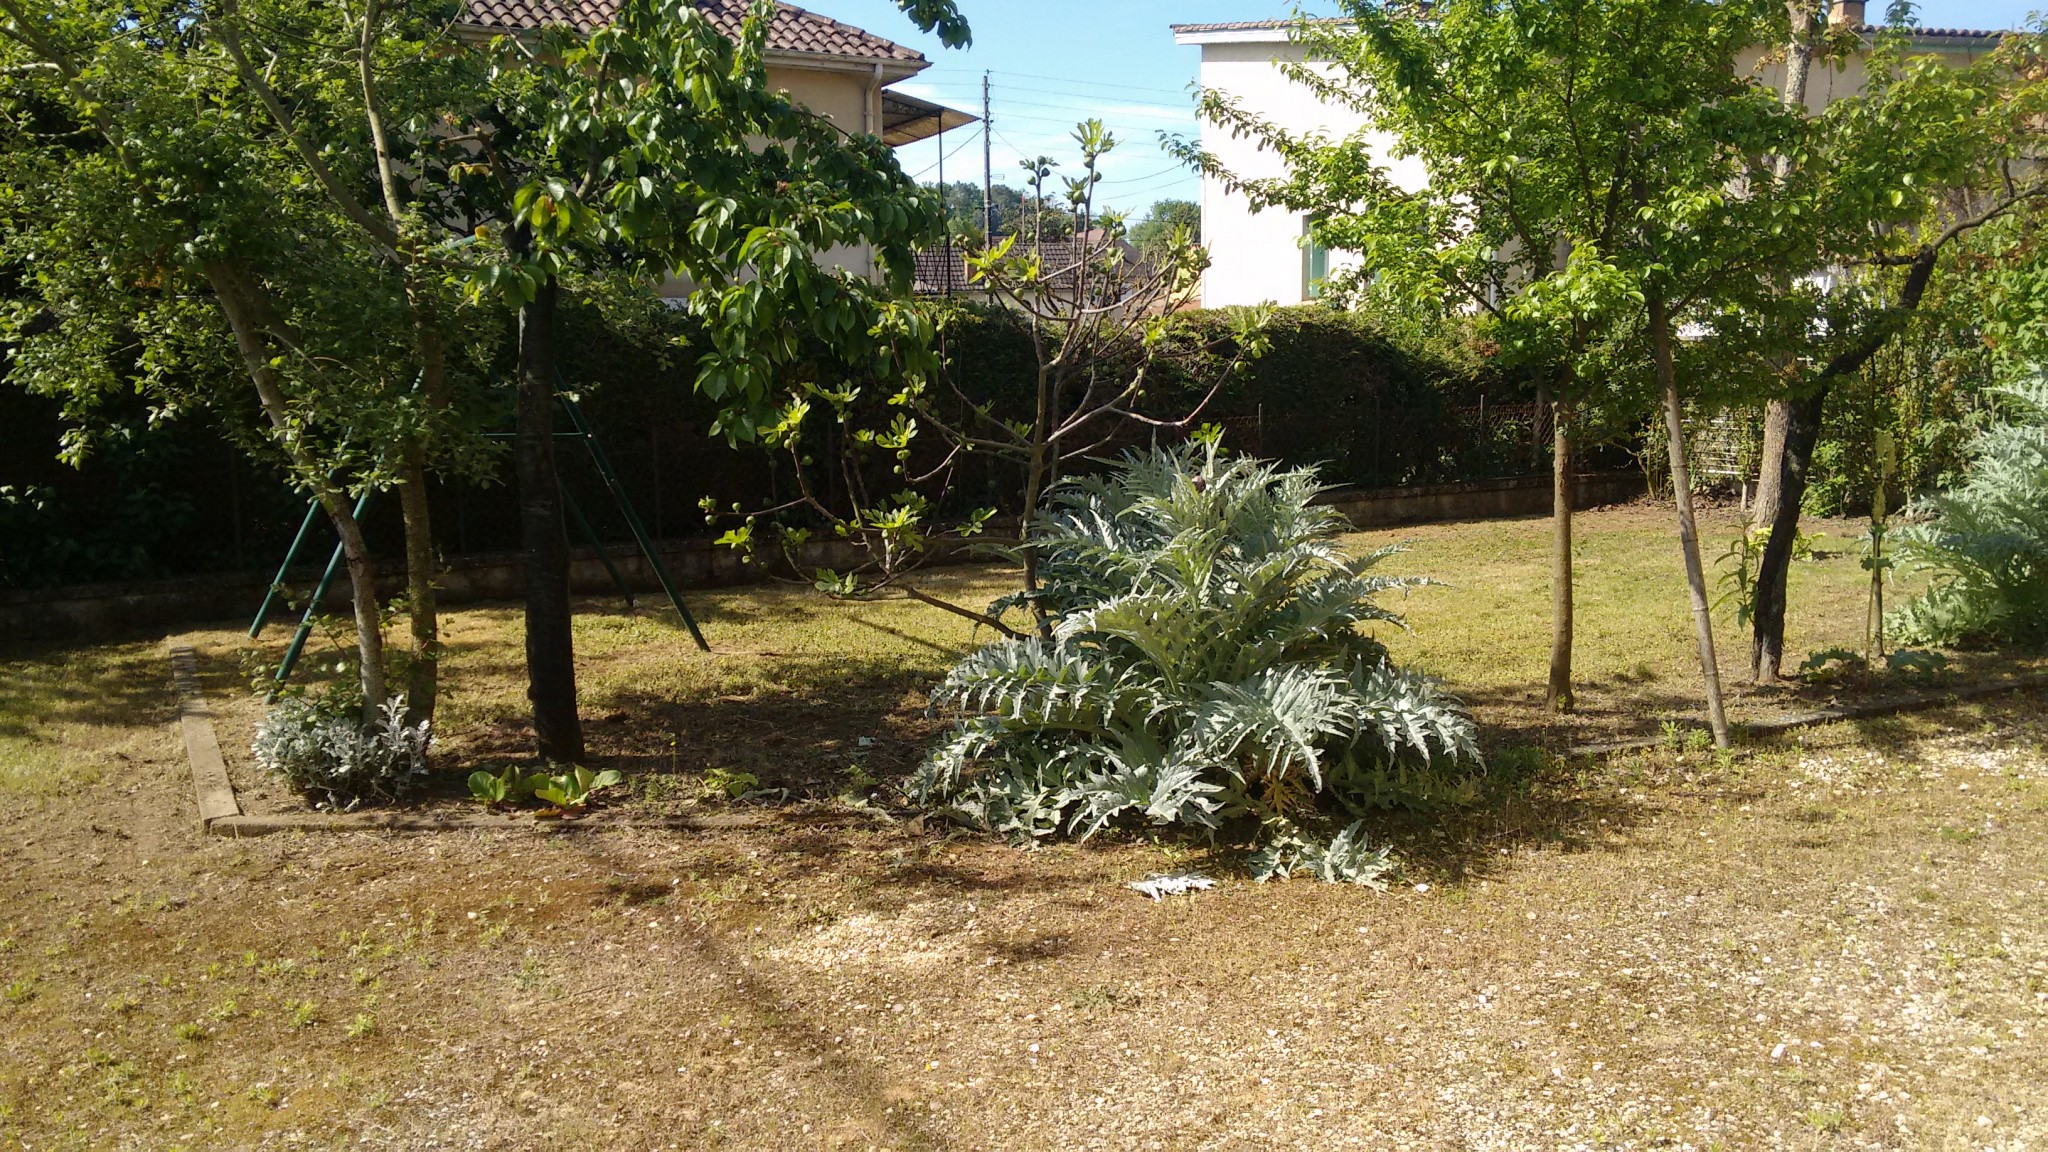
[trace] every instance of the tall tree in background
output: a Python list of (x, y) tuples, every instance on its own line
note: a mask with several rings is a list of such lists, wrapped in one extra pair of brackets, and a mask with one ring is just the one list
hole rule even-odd
[(438, 195), (446, 184), (425, 175), (436, 116), (477, 98), (485, 73), (468, 55), (433, 50), (446, 31), (444, 6), (408, 0), (371, 0), (357, 7), (299, 0), (212, 0), (201, 24), (241, 84), (240, 98), (271, 121), (269, 135), (327, 201), (330, 214), (358, 246), (392, 274), (401, 288), (409, 322), (417, 388), (403, 393), (418, 419), (395, 440), (397, 483), (405, 529), (407, 603), (413, 641), (408, 666), (408, 715), (413, 723), (433, 718), (441, 653), (434, 577), (438, 562), (427, 489), (430, 458), (476, 461), (482, 447), (455, 409), (459, 377), (480, 367), (483, 333), (452, 328), (462, 310), (433, 246), (466, 231), (459, 206)]
[[(1914, 52), (1907, 28), (1897, 26), (1877, 35), (1866, 63), (1867, 91), (1838, 100), (1803, 125), (1803, 137), (1777, 167), (1780, 230), (1797, 244), (1779, 257), (1782, 274), (1725, 321), (1749, 319), (1776, 336), (1759, 345), (1778, 372), (1778, 402), (1770, 416), (1784, 426), (1767, 444), (1760, 488), (1772, 490), (1755, 523), (1770, 528), (1756, 572), (1751, 654), (1754, 678), (1773, 683), (1782, 671), (1788, 576), (1803, 502), (1828, 398), (1837, 383), (1858, 373), (1906, 328), (1952, 248), (1978, 230), (2048, 196), (2048, 184), (2037, 163), (2048, 115), (2048, 72), (2041, 33), (2007, 35), (1993, 52), (1960, 68)], [(1975, 262), (1958, 262), (1951, 269), (1970, 272)]]
[(1171, 244), (1176, 230), (1184, 230), (1187, 236), (1197, 242), (1201, 241), (1201, 205), (1192, 201), (1177, 199), (1165, 199), (1154, 202), (1144, 217), (1129, 228), (1130, 241), (1143, 252), (1149, 254), (1167, 249)]
[[(337, 147), (324, 153), (271, 120), (218, 22), (235, 16), (232, 4), (26, 4), (11, 0), (0, 7), (0, 42), (11, 103), (68, 124), (53, 134), (26, 133), (8, 142), (6, 180), (15, 201), (5, 252), (34, 287), (37, 300), (15, 327), (18, 375), (32, 388), (66, 396), (74, 416), (91, 409), (93, 391), (110, 384), (109, 360), (127, 356), (144, 366), (139, 383), (166, 408), (203, 403), (231, 416), (250, 407), (262, 414), (261, 444), (320, 505), (340, 537), (349, 568), (357, 641), (357, 679), (366, 723), (384, 702), (386, 666), (375, 579), (378, 571), (352, 507), (353, 495), (390, 486), (406, 487), (408, 541), (432, 536), (412, 513), (423, 506), (429, 413), (414, 392), (420, 341), (441, 338), (441, 316), (422, 329), (414, 287), (391, 257), (400, 229), (365, 209), (352, 191), (379, 185), (367, 146), (349, 155), (348, 142), (369, 134), (362, 119), (322, 120)], [(416, 648), (410, 695), (421, 718), (433, 709), (435, 640), (431, 591), (414, 599)], [(319, 10), (286, 5), (270, 15), (300, 33)], [(231, 371), (253, 384), (253, 407), (225, 387)], [(270, 71), (298, 77), (303, 60), (271, 61)], [(315, 156), (323, 182), (308, 182), (302, 164)]]
[[(539, 753), (567, 763), (583, 758), (570, 627), (568, 552), (552, 452), (553, 409), (559, 373), (553, 326), (561, 281), (574, 270), (618, 271), (651, 284), (672, 274), (693, 284), (689, 307), (710, 330), (697, 386), (724, 408), (717, 430), (746, 441), (774, 419), (769, 396), (774, 365), (793, 358), (805, 332), (839, 332), (856, 314), (854, 277), (816, 265), (816, 255), (838, 246), (871, 247), (897, 288), (908, 289), (911, 245), (939, 232), (939, 206), (905, 177), (888, 147), (871, 134), (849, 136), (770, 87), (763, 58), (775, 6), (763, 0), (752, 5), (736, 41), (727, 39), (690, 0), (627, 0), (609, 25), (585, 36), (564, 25), (492, 44), (497, 66), (492, 104), (465, 132), (442, 142), (470, 159), (450, 155), (446, 170), (499, 226), (471, 281), (478, 292), (504, 300), (518, 314), (518, 442), (522, 546), (527, 572), (527, 660)], [(952, 45), (965, 44), (968, 31), (949, 0), (897, 0), (918, 24)]]
[[(981, 241), (984, 233), (984, 189), (979, 183), (968, 181), (949, 181), (945, 185), (927, 184), (925, 189), (941, 193), (945, 203), (949, 233), (957, 241)], [(993, 184), (989, 190), (988, 200), (998, 235), (1004, 234), (1013, 229), (1021, 214), (1022, 194), (1005, 184)]]
[[(1329, 289), (1338, 297), (1371, 295), (1397, 307), (1480, 311), (1497, 326), (1504, 347), (1543, 376), (1551, 400), (1554, 429), (1554, 627), (1548, 698), (1555, 711), (1572, 707), (1571, 433), (1597, 411), (1630, 408), (1643, 400), (1629, 385), (1653, 378), (1664, 402), (1674, 470), (1684, 479), (1683, 431), (1671, 338), (1677, 312), (1708, 303), (1715, 285), (1761, 254), (1738, 243), (1726, 189), (1743, 178), (1748, 155), (1773, 129), (1774, 102), (1733, 73), (1735, 54), (1771, 29), (1770, 4), (1640, 0), (1565, 0), (1504, 6), (1481, 0), (1447, 0), (1422, 21), (1372, 3), (1349, 3), (1342, 23), (1303, 21), (1295, 30), (1314, 64), (1289, 66), (1289, 76), (1332, 105), (1355, 110), (1369, 127), (1343, 140), (1299, 133), (1250, 115), (1221, 93), (1204, 93), (1202, 115), (1227, 131), (1256, 138), (1288, 161), (1289, 176), (1239, 181), (1198, 150), (1182, 146), (1183, 155), (1248, 195), (1255, 208), (1280, 207), (1309, 214), (1315, 241), (1360, 256), (1356, 272), (1334, 276)], [(1711, 718), (1718, 739), (1727, 739), (1689, 491), (1681, 481), (1675, 497)], [(1426, 182), (1413, 190), (1396, 184), (1369, 143), (1372, 130), (1392, 133), (1396, 152), (1421, 160)]]

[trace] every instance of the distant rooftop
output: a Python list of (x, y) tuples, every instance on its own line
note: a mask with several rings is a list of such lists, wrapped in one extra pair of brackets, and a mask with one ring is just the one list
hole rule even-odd
[[(923, 65), (927, 62), (922, 53), (860, 29), (787, 3), (778, 3), (767, 41), (771, 51)], [(609, 23), (616, 16), (621, 0), (465, 0), (464, 24), (493, 32), (518, 32), (564, 24), (586, 34)], [(722, 33), (736, 38), (749, 7), (745, 0), (697, 0), (696, 5)]]
[[(1274, 33), (1286, 33), (1299, 22), (1292, 18), (1223, 22), (1172, 24), (1171, 31), (1180, 37), (1205, 37), (1239, 33), (1262, 34), (1251, 37), (1257, 39), (1275, 39)], [(1909, 30), (1915, 39), (1932, 40), (1995, 40), (2007, 34), (2005, 30), (1987, 30), (1914, 26)], [(1860, 24), (1858, 32), (1873, 35), (1886, 29), (1885, 25)], [(1311, 20), (1311, 24), (1340, 24), (1348, 22), (1344, 17), (1324, 17)]]

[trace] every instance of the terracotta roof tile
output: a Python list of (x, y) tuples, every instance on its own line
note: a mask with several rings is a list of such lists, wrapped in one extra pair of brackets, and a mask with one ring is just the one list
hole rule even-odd
[[(923, 64), (923, 54), (858, 28), (788, 4), (779, 3), (769, 35), (769, 48), (776, 51)], [(465, 24), (494, 31), (511, 32), (564, 23), (586, 33), (609, 22), (618, 10), (619, 0), (466, 0)], [(697, 0), (697, 5), (724, 34), (737, 35), (749, 7), (745, 0)]]

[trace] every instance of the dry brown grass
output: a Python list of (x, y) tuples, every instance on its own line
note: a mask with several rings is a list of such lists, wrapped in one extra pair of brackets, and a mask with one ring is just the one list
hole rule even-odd
[[(1388, 819), (1375, 830), (1410, 862), (1406, 885), (1391, 896), (1307, 883), (1253, 886), (1229, 853), (1141, 838), (1026, 853), (901, 821), (790, 816), (758, 831), (698, 834), (581, 829), (402, 838), (363, 834), (225, 842), (198, 835), (157, 643), (0, 653), (10, 785), (0, 795), (0, 1137), (32, 1147), (1207, 1148), (2038, 1148), (2048, 1138), (2048, 771), (2041, 694), (1808, 733), (1737, 757), (1656, 755), (1551, 768), (1481, 809), (1440, 823)], [(606, 756), (633, 757), (657, 804), (681, 804), (701, 768), (723, 765), (824, 794), (908, 761), (922, 737), (918, 684), (971, 638), (966, 627), (898, 605), (828, 610), (812, 598), (753, 590), (702, 598), (722, 656), (695, 658), (664, 622), (597, 610), (579, 624), (594, 738)], [(1415, 565), (1461, 585), (1417, 596), (1415, 651), (1446, 673), (1461, 650), (1485, 717), (1513, 715), (1521, 628), (1511, 582), (1433, 562), (1492, 552), (1513, 563), (1542, 525), (1487, 526), (1471, 553), (1454, 529), (1416, 529)], [(448, 725), (462, 757), (507, 756), (519, 746), (511, 612), (457, 613)], [(1217, 891), (1155, 904), (1121, 887), (1147, 873), (1186, 865), (1224, 878)], [(1681, 691), (1683, 631), (1668, 645), (1588, 661), (1649, 663), (1651, 692)], [(217, 702), (236, 688), (230, 632), (198, 633)], [(952, 590), (977, 596), (994, 578), (963, 571)]]

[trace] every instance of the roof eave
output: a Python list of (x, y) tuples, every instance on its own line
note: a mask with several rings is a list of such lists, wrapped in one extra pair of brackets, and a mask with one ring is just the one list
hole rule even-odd
[(1232, 43), (1281, 43), (1290, 40), (1290, 26), (1284, 27), (1254, 29), (1175, 31), (1175, 44), (1180, 45), (1198, 45)]
[[(1175, 24), (1169, 26), (1178, 45), (1193, 45), (1233, 43), (1270, 43), (1287, 41), (1298, 24), (1296, 19), (1234, 22), (1227, 25), (1209, 24)], [(2004, 30), (1930, 28), (1910, 30), (1910, 38), (1914, 43), (1932, 48), (1981, 48), (1992, 45), (2010, 33)], [(1865, 25), (1858, 29), (1868, 38), (1883, 30), (1883, 26)], [(1319, 18), (1314, 23), (1342, 22), (1342, 18)]]
[(854, 72), (872, 76), (878, 65), (885, 85), (916, 76), (931, 66), (929, 61), (921, 57), (914, 59), (898, 59), (776, 49), (764, 52), (764, 63), (777, 66)]

